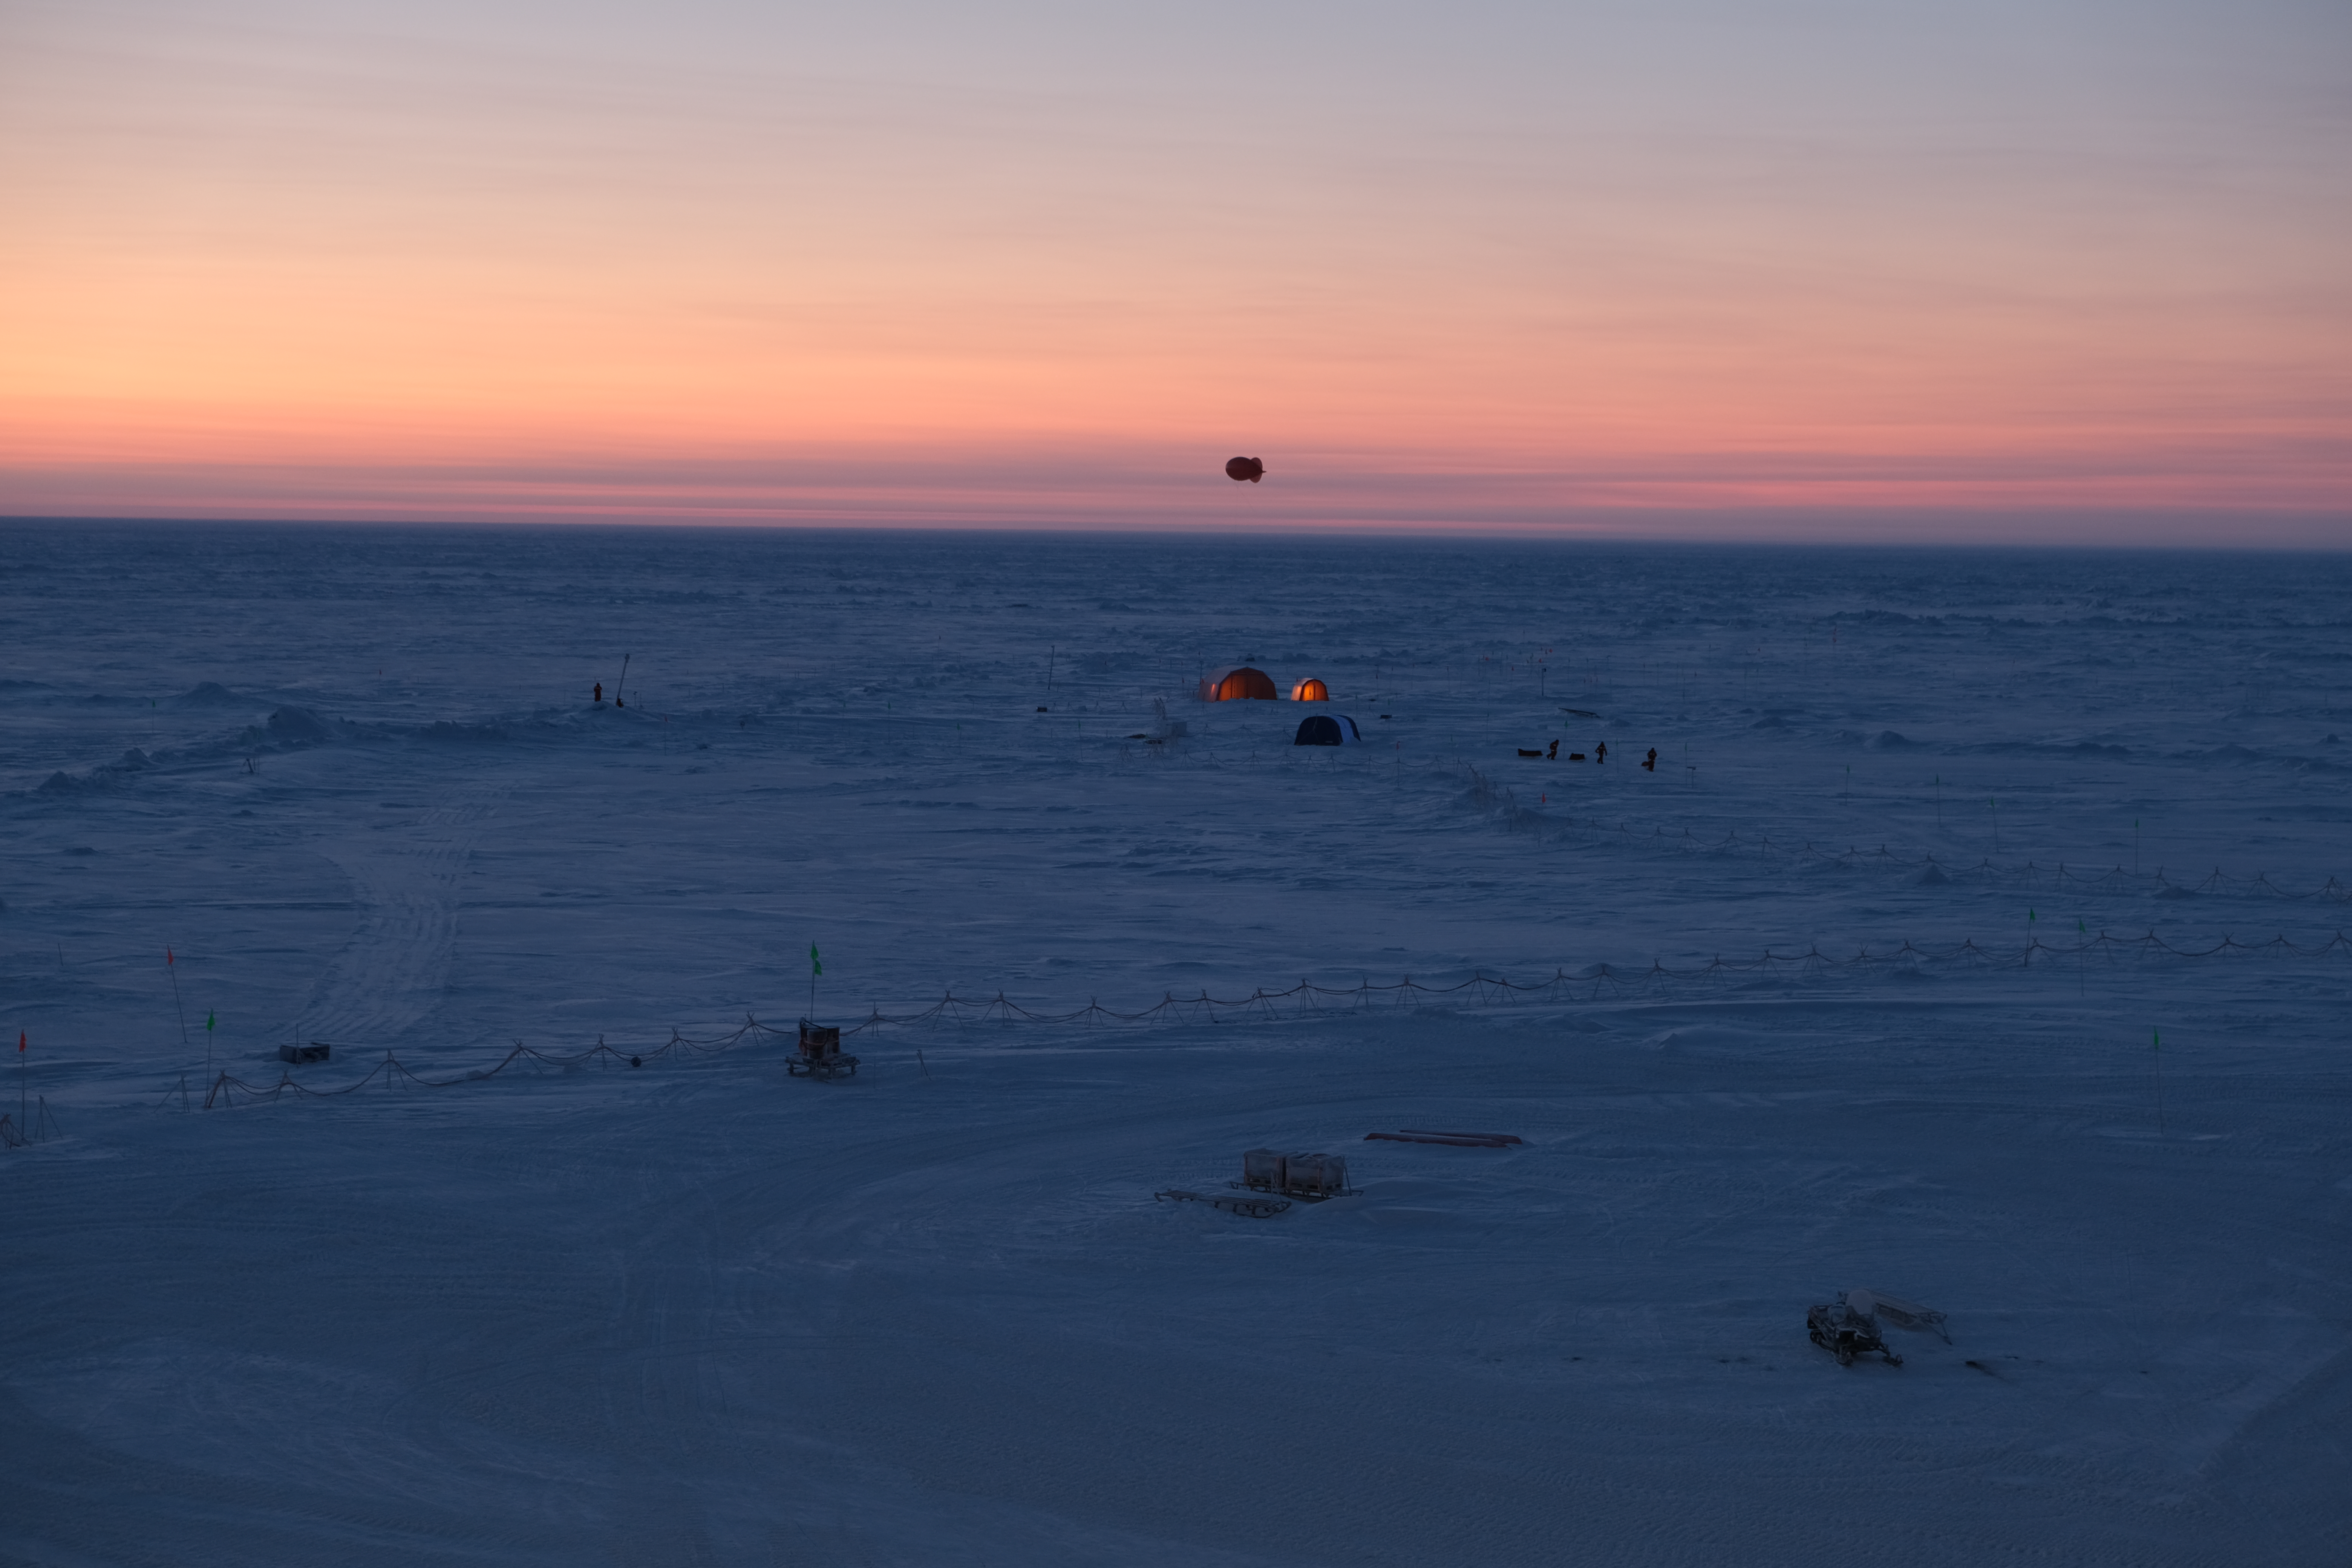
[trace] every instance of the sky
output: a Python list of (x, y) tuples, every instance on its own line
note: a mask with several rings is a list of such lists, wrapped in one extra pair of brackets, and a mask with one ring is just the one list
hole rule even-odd
[[(0, 0), (0, 514), (1433, 531), (2352, 546), (2352, 8), (2336, 0), (1898, 0), (1128, 5), (553, 0)], [(1224, 479), (1231, 455), (1264, 458), (1263, 485)]]

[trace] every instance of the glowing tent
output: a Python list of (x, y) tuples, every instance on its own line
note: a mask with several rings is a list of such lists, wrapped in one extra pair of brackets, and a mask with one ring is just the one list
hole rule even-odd
[(1329, 693), (1326, 683), (1317, 679), (1310, 678), (1296, 683), (1291, 695), (1293, 701), (1325, 701), (1329, 700)]
[(1265, 672), (1250, 667), (1225, 667), (1212, 672), (1200, 682), (1199, 696), (1204, 701), (1247, 700), (1276, 700), (1278, 695), (1274, 681)]
[(1295, 746), (1361, 744), (1362, 737), (1353, 719), (1348, 716), (1317, 714), (1303, 720), (1297, 731)]

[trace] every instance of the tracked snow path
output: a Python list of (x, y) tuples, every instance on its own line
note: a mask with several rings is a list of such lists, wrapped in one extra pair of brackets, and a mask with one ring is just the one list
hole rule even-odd
[(475, 842), (494, 816), (508, 788), (487, 786), (464, 793), (460, 800), (326, 840), (319, 847), (352, 881), (361, 922), (299, 1008), (300, 1032), (310, 1038), (394, 1044), (440, 1006), (457, 952), (461, 884)]

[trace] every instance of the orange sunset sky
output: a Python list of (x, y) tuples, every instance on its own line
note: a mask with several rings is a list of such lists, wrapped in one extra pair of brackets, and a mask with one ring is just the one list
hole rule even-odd
[[(2352, 545), (2352, 6), (2326, 3), (1087, 5), (370, 4), (5, 0), (0, 6), (0, 512), (13, 515), (1529, 530), (1654, 534)], [(1230, 485), (1219, 467), (1235, 452), (1265, 458), (1265, 485)]]

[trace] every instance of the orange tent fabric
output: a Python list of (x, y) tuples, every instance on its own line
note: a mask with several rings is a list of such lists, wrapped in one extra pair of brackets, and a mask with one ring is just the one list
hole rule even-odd
[(1213, 671), (1201, 681), (1199, 694), (1202, 700), (1212, 701), (1244, 700), (1276, 700), (1278, 694), (1274, 682), (1265, 672), (1250, 667), (1225, 667)]
[(1326, 701), (1330, 699), (1327, 684), (1320, 679), (1309, 678), (1297, 683), (1291, 695), (1294, 701)]

